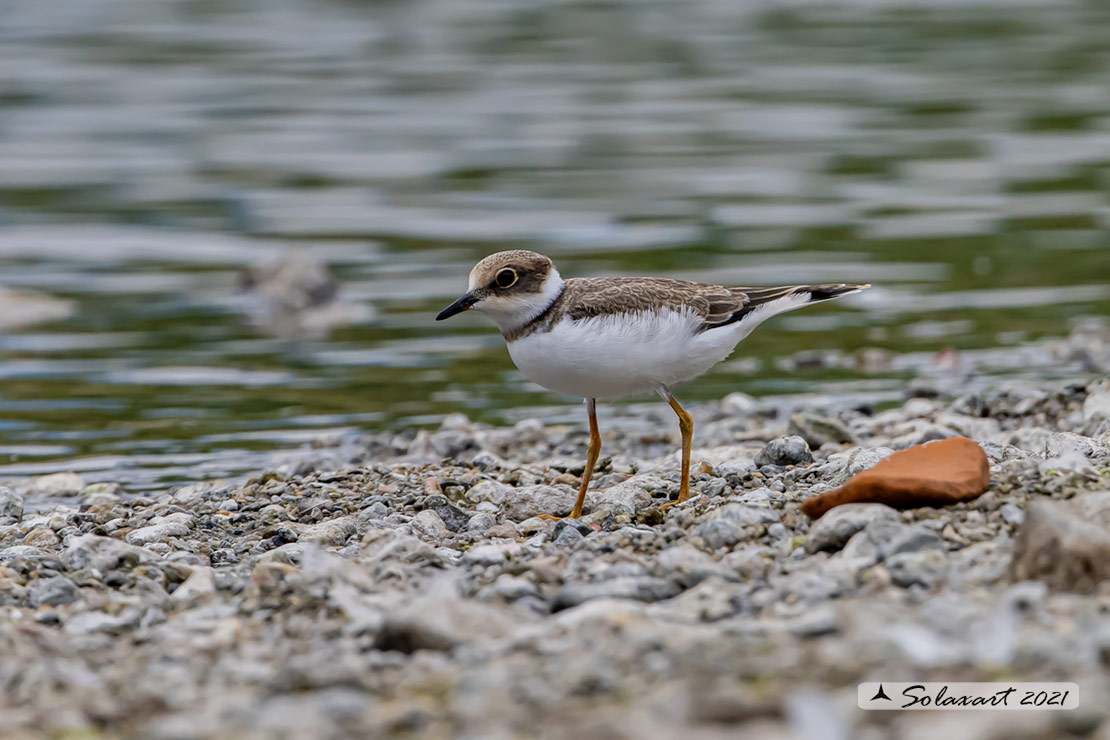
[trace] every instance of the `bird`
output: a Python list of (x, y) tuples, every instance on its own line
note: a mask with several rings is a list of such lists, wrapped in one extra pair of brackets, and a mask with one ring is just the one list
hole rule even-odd
[(682, 450), (678, 498), (664, 508), (689, 500), (693, 419), (674, 396), (672, 389), (699, 376), (728, 357), (756, 326), (776, 314), (864, 290), (871, 285), (840, 283), (755, 288), (705, 284), (663, 277), (562, 277), (550, 257), (529, 250), (509, 250), (486, 256), (471, 269), (467, 291), (435, 317), (438, 322), (473, 309), (493, 320), (506, 341), (510, 358), (525, 377), (548, 390), (585, 399), (590, 433), (587, 461), (570, 519), (582, 517), (587, 491), (602, 445), (596, 414), (597, 401), (657, 393), (678, 416)]

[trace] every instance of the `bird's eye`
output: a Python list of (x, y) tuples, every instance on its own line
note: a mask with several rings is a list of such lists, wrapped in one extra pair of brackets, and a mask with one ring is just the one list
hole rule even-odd
[(518, 276), (516, 272), (512, 269), (503, 269), (496, 275), (495, 280), (496, 285), (501, 288), (509, 288), (517, 282)]

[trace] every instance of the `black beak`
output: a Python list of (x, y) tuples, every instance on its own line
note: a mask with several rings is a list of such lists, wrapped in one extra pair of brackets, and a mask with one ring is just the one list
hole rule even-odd
[(470, 309), (474, 304), (478, 302), (478, 299), (468, 292), (443, 310), (436, 316), (436, 320), (439, 321), (446, 319)]

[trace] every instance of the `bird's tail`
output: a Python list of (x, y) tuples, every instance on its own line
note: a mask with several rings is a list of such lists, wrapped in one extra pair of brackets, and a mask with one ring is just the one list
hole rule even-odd
[(871, 287), (870, 284), (855, 284), (837, 283), (835, 284), (825, 284), (801, 286), (794, 288), (794, 293), (809, 293), (811, 297), (809, 302), (818, 302), (833, 299), (841, 296), (859, 292)]
[(768, 288), (729, 288), (733, 295), (743, 300), (742, 308), (731, 313), (723, 320), (714, 323), (709, 328), (739, 323), (746, 325), (742, 336), (746, 336), (756, 326), (772, 316), (813, 303), (826, 301), (870, 288), (869, 284), (830, 283), (826, 284), (783, 286)]

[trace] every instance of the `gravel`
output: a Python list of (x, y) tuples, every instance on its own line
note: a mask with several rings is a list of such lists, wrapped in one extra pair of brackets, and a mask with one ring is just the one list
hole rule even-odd
[[(539, 514), (566, 514), (574, 503), (586, 440), (580, 429), (527, 420), (511, 428), (486, 427), (454, 415), (442, 429), (393, 436), (344, 468), (295, 475), (271, 470), (242, 486), (210, 482), (149, 496), (63, 475), (0, 485), (0, 734), (150, 737), (360, 736), (515, 737), (548, 727), (554, 737), (792, 736), (801, 714), (848, 737), (935, 736), (930, 712), (887, 718), (853, 710), (856, 683), (866, 680), (1068, 680), (1082, 685), (1084, 732), (1110, 733), (1106, 614), (1110, 588), (1110, 437), (1101, 414), (1103, 386), (1072, 383), (1008, 388), (969, 399), (916, 398), (876, 414), (814, 398), (812, 407), (784, 408), (741, 396), (693, 408), (698, 430), (691, 501), (663, 512), (660, 507), (678, 491), (675, 434), (644, 414), (606, 432), (606, 452), (580, 521), (552, 522)], [(882, 459), (911, 436), (936, 436), (938, 429), (973, 436), (991, 458), (991, 492), (967, 504), (899, 511), (877, 504), (846, 504), (811, 522), (799, 504)]]

